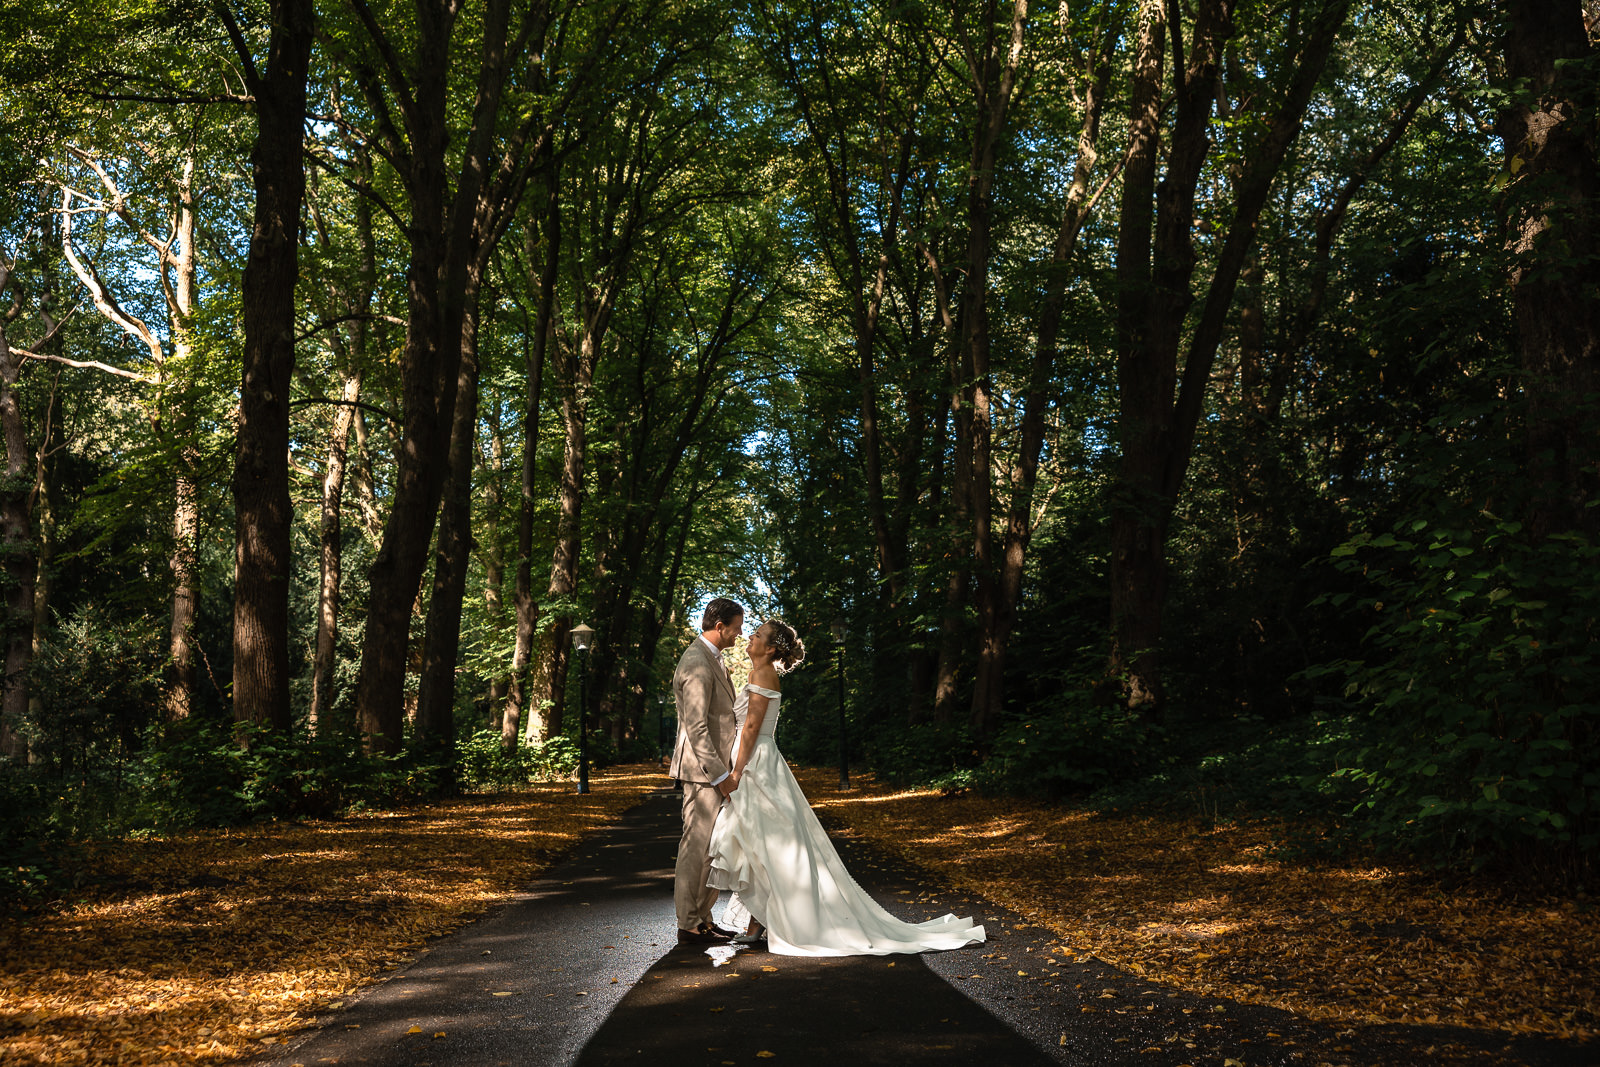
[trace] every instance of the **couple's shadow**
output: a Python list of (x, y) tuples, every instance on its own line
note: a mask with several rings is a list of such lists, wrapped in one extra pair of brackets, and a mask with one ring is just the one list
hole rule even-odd
[(753, 1064), (767, 1057), (781, 1063), (895, 1064), (920, 1063), (1049, 1064), (1040, 1051), (931, 971), (919, 956), (790, 957), (732, 944), (708, 947), (680, 946), (661, 958), (623, 998), (584, 1049), (577, 1062), (586, 1066), (649, 1062), (653, 1065)]

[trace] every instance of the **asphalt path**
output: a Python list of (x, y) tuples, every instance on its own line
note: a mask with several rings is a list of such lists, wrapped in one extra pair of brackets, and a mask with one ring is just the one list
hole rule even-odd
[(587, 842), (541, 880), (464, 929), (439, 940), (341, 1009), (316, 1019), (316, 1028), (257, 1067), (334, 1064), (386, 1067), (557, 1067), (649, 1063), (652, 1067), (809, 1064), (1182, 1065), (1315, 1067), (1319, 1065), (1493, 1063), (1588, 1067), (1600, 1061), (1593, 1046), (1436, 1027), (1342, 1028), (1308, 1022), (1283, 1011), (1194, 996), (1109, 967), (1005, 909), (955, 890), (934, 875), (836, 829), (835, 838), (854, 875), (889, 911), (913, 921), (953, 912), (984, 922), (989, 940), (962, 950), (913, 956), (805, 959), (752, 950), (679, 948), (670, 889), (679, 826), (676, 794), (663, 789)]

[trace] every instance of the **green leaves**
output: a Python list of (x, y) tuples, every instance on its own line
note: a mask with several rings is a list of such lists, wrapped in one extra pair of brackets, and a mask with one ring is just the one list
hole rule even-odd
[(1536, 541), (1519, 525), (1484, 513), (1454, 529), (1424, 518), (1401, 523), (1395, 529), (1431, 535), (1425, 546), (1388, 533), (1356, 536), (1331, 553), (1336, 567), (1364, 578), (1370, 596), (1355, 601), (1361, 608), (1385, 607), (1365, 634), (1370, 657), (1327, 665), (1321, 671), (1345, 676), (1348, 693), (1369, 711), (1379, 744), (1359, 754), (1346, 774), (1360, 782), (1366, 794), (1358, 808), (1373, 838), (1447, 856), (1467, 855), (1479, 866), (1491, 857), (1532, 848), (1551, 855), (1591, 853), (1600, 843), (1600, 825), (1592, 816), (1598, 780), (1590, 739), (1600, 716), (1592, 695), (1600, 688), (1600, 663), (1591, 647), (1600, 619), (1600, 549), (1578, 534)]

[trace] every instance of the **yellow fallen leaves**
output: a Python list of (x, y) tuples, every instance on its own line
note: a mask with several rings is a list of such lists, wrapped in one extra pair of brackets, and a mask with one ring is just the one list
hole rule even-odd
[(848, 794), (837, 791), (834, 771), (795, 768), (803, 787), (824, 820), (939, 872), (961, 889), (984, 895), (1051, 929), (1067, 945), (1060, 954), (1081, 963), (1096, 958), (1129, 973), (1196, 993), (1282, 1008), (1322, 1020), (1369, 1024), (1431, 1023), (1573, 1038), (1597, 1037), (1600, 997), (1600, 930), (1590, 905), (1518, 897), (1517, 889), (1481, 880), (1446, 880), (1426, 872), (1365, 862), (1303, 864), (1275, 857), (1272, 826), (1214, 827), (1177, 819), (1113, 816), (1019, 800), (891, 789), (862, 773)]
[(106, 881), (22, 931), (0, 931), (8, 945), (0, 964), (0, 1016), (12, 1021), (0, 1035), (0, 1061), (8, 1066), (223, 1063), (257, 1055), (263, 1041), (279, 1042), (384, 973), (412, 961), (426, 939), (449, 931), (531, 879), (585, 835), (606, 826), (664, 780), (652, 764), (597, 771), (590, 795), (577, 796), (569, 783), (551, 783), (504, 796), (470, 798), (399, 811), (366, 813), (338, 821), (275, 824), (114, 843), (93, 856), (93, 872)]

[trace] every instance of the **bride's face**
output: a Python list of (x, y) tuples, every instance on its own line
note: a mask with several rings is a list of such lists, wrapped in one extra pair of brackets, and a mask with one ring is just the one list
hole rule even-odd
[(771, 655), (772, 650), (769, 640), (769, 628), (764, 625), (756, 630), (748, 640), (746, 648), (747, 655), (753, 660)]

